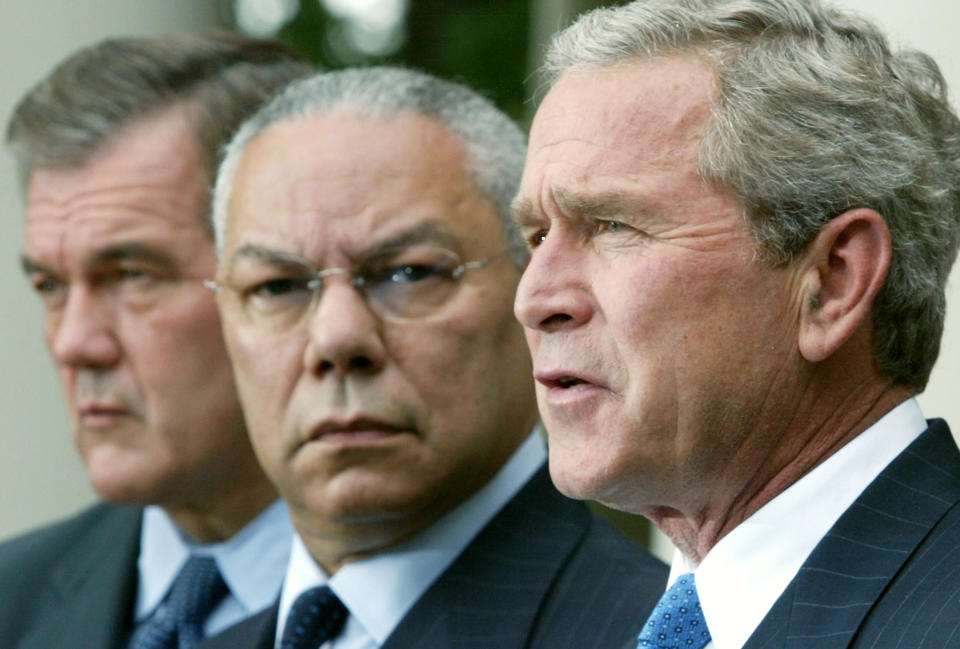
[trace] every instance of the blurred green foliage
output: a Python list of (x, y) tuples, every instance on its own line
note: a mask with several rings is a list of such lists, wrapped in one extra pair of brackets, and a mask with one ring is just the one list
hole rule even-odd
[(346, 37), (345, 19), (331, 15), (317, 0), (303, 0), (293, 18), (280, 29), (275, 37), (326, 70), (361, 64), (391, 63), (428, 71), (442, 77), (459, 81), (478, 89), (516, 119), (522, 119), (530, 32), (529, 0), (410, 0), (406, 16), (403, 41), (397, 52), (374, 57), (354, 48)]

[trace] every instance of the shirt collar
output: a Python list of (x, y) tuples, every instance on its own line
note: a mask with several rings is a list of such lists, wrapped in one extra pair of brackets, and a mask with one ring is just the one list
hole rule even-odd
[(911, 398), (898, 406), (756, 512), (719, 541), (696, 568), (680, 551), (675, 552), (669, 583), (683, 573), (694, 572), (697, 588), (707, 625), (716, 649), (738, 649), (743, 646), (823, 537), (881, 471), (928, 427), (916, 400)]
[(268, 607), (276, 598), (287, 561), (293, 530), (285, 503), (278, 500), (268, 507), (230, 539), (215, 544), (197, 544), (180, 531), (170, 517), (159, 506), (149, 506), (145, 508), (141, 526), (141, 544), (138, 565), (139, 572), (136, 617), (138, 622), (147, 618), (161, 602), (186, 561), (192, 554), (213, 556), (232, 596), (248, 615)]
[(378, 646), (383, 644), (410, 609), (429, 587), (497, 513), (523, 486), (542, 465), (547, 457), (539, 428), (533, 432), (511, 457), (490, 482), (423, 532), (399, 545), (368, 558), (345, 564), (330, 580), (312, 558), (298, 534), (294, 539), (290, 562), (281, 594), (277, 638), (281, 637), (285, 620), (294, 601), (300, 592), (327, 582), (351, 613), (342, 635), (367, 634)]

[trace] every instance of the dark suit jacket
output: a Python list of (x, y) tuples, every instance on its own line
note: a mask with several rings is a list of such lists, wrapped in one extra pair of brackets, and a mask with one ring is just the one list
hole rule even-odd
[[(605, 521), (590, 512), (582, 503), (563, 498), (554, 488), (544, 468), (492, 520), (411, 609), (386, 642), (383, 649), (557, 649), (618, 648), (635, 636), (665, 588), (667, 567), (620, 535)], [(199, 645), (197, 649), (272, 649), (278, 613), (276, 606), (243, 622)]]
[(746, 645), (746, 649), (834, 649), (847, 647), (885, 649), (960, 647), (960, 454), (943, 420), (930, 420), (928, 430), (890, 464), (843, 515), (813, 552)]
[(73, 518), (27, 534), (0, 544), (0, 646), (4, 649), (51, 649), (57, 647), (73, 647), (85, 649), (120, 649), (130, 632), (137, 574), (141, 510), (133, 507), (118, 507), (100, 504), (93, 507)]

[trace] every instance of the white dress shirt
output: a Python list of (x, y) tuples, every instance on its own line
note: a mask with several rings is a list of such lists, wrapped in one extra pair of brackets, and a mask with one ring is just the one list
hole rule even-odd
[(281, 594), (276, 641), (278, 647), (288, 613), (298, 595), (309, 588), (327, 583), (350, 611), (345, 626), (337, 638), (324, 644), (324, 649), (376, 649), (381, 647), (409, 610), (429, 587), (462, 552), (471, 541), (496, 514), (523, 486), (546, 461), (546, 449), (539, 430), (535, 430), (494, 477), (481, 489), (420, 534), (384, 552), (344, 565), (330, 579), (313, 559), (298, 534), (294, 539), (290, 562)]
[(279, 592), (288, 561), (293, 531), (286, 505), (278, 499), (230, 539), (219, 543), (203, 545), (196, 544), (183, 534), (160, 507), (146, 506), (143, 516), (138, 570), (139, 574), (135, 610), (136, 625), (142, 624), (156, 611), (187, 559), (193, 554), (213, 557), (230, 591), (207, 619), (204, 630), (208, 637), (272, 605)]
[(928, 427), (916, 400), (909, 399), (894, 409), (760, 509), (719, 541), (697, 567), (678, 550), (674, 554), (669, 584), (682, 574), (693, 572), (703, 612), (713, 641), (705, 649), (741, 649), (792, 580), (816, 545), (880, 472)]

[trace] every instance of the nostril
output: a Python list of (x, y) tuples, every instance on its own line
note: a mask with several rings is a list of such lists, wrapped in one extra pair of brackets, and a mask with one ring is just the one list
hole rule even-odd
[(550, 316), (541, 321), (540, 327), (545, 329), (556, 328), (572, 320), (573, 319), (571, 315), (564, 313), (558, 313)]
[(364, 356), (358, 356), (350, 359), (348, 364), (351, 371), (368, 372), (375, 369), (375, 365), (371, 358)]

